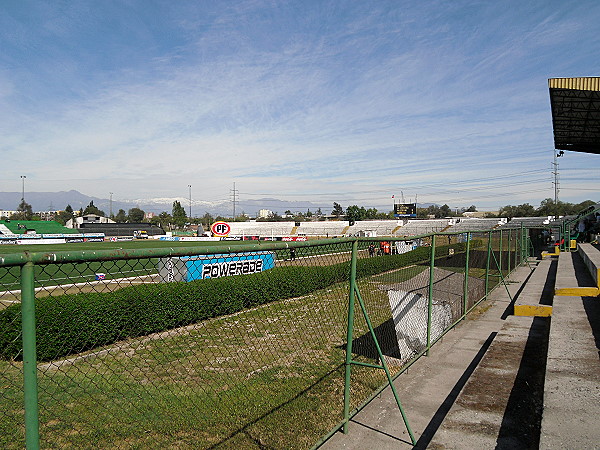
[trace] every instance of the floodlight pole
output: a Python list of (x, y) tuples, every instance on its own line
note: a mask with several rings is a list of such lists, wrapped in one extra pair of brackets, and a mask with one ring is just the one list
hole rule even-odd
[(192, 210), (192, 185), (190, 184), (188, 184), (189, 192), (189, 214), (190, 222), (191, 224)]
[(554, 191), (555, 213), (556, 214), (555, 218), (558, 219), (559, 215), (559, 208), (558, 204), (559, 198), (559, 167), (557, 158), (560, 156), (555, 149), (554, 154), (553, 170), (552, 174), (554, 175)]
[(22, 179), (22, 201), (24, 204), (24, 185), (26, 177), (27, 176), (23, 175), (19, 177)]

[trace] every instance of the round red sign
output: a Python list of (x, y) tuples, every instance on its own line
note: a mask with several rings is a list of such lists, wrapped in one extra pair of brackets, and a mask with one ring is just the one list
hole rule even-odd
[(230, 233), (231, 229), (230, 225), (228, 223), (224, 222), (216, 222), (212, 224), (211, 229), (213, 235), (218, 236), (226, 236)]

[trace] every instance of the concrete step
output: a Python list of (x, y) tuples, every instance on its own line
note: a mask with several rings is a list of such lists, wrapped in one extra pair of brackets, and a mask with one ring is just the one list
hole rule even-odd
[(540, 444), (540, 449), (583, 449), (600, 448), (600, 428), (597, 421), (600, 413), (600, 299), (592, 297), (556, 296), (554, 300), (550, 331), (547, 366), (545, 375), (544, 406)]
[(431, 442), (431, 448), (537, 448), (540, 430), (543, 386), (544, 381), (543, 370), (545, 363), (549, 318), (510, 316), (496, 336), (482, 360), (469, 379)]
[(551, 315), (552, 309), (551, 305), (558, 262), (556, 259), (542, 259), (533, 267), (533, 271), (522, 290), (515, 301), (514, 308), (514, 315), (519, 316), (530, 316), (547, 317)]
[(590, 274), (585, 262), (579, 252), (562, 252), (558, 258), (558, 265), (555, 289), (555, 296), (596, 296), (600, 295), (600, 290), (595, 280)]

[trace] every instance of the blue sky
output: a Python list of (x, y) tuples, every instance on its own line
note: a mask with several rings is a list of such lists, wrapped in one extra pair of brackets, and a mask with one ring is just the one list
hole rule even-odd
[[(26, 175), (26, 191), (78, 190), (88, 195), (123, 200), (169, 197), (187, 197), (190, 183), (195, 201), (227, 200), (234, 181), (242, 199), (273, 197), (285, 200), (310, 200), (326, 208), (335, 202), (391, 209), (391, 194), (414, 200), (493, 210), (504, 204), (538, 203), (554, 195), (551, 172), (553, 142), (547, 78), (600, 75), (600, 3), (596, 1), (277, 1), (0, 1), (0, 191), (21, 191), (21, 175)], [(560, 159), (560, 199), (566, 201), (600, 200), (600, 156), (569, 152)]]

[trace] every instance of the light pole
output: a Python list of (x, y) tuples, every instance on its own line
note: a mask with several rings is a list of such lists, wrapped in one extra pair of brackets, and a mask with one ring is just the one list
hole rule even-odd
[(189, 214), (190, 222), (191, 224), (192, 210), (192, 193), (191, 188), (192, 190), (192, 185), (188, 184), (189, 192)]
[(113, 215), (112, 202), (112, 200), (113, 192), (109, 192), (110, 196), (110, 211), (109, 216), (112, 220)]
[(24, 204), (24, 185), (26, 176), (23, 175), (19, 177), (22, 179), (22, 201)]

